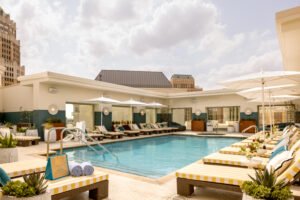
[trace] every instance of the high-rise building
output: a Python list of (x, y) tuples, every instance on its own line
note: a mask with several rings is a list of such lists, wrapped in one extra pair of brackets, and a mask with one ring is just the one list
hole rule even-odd
[(20, 65), (20, 41), (16, 39), (16, 23), (12, 20), (10, 18), (9, 14), (5, 13), (0, 6), (0, 86), (5, 86), (12, 85), (17, 83), (17, 77), (21, 76), (25, 74), (25, 67)]
[(192, 75), (175, 74), (173, 74), (171, 78), (171, 83), (173, 88), (191, 88), (191, 89), (195, 88), (195, 83), (194, 79)]

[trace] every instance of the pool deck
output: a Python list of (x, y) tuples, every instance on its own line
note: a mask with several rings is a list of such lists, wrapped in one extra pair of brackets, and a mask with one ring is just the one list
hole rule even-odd
[[(240, 193), (226, 192), (217, 190), (205, 189), (197, 189), (195, 193), (190, 198), (178, 196), (176, 193), (176, 179), (174, 173), (171, 174), (157, 180), (111, 170), (98, 168), (99, 170), (106, 171), (109, 175), (110, 184), (109, 187), (109, 200), (141, 200), (139, 199), (147, 200), (176, 200), (193, 199), (214, 200), (221, 199), (239, 200), (243, 198)], [(45, 157), (40, 155), (46, 153), (46, 143), (40, 141), (39, 145), (27, 147), (18, 147), (19, 160), (42, 159), (46, 159)], [(121, 139), (114, 140), (110, 139), (106, 139), (100, 143), (109, 143), (117, 141), (123, 141), (158, 136), (155, 135), (146, 136), (132, 137), (125, 137)], [(199, 133), (188, 131), (183, 132), (177, 132), (174, 134), (183, 135), (194, 135), (199, 136), (203, 135), (208, 136), (204, 133)], [(246, 137), (250, 135), (237, 133), (231, 133), (229, 134), (221, 135), (221, 137)], [(64, 144), (64, 148), (84, 146), (78, 142), (69, 142)], [(82, 195), (67, 199), (81, 200), (88, 199), (87, 193), (83, 193)], [(50, 144), (50, 149), (59, 149), (59, 143), (58, 142)], [(166, 134), (159, 134), (162, 135), (169, 135), (175, 133), (168, 133)]]

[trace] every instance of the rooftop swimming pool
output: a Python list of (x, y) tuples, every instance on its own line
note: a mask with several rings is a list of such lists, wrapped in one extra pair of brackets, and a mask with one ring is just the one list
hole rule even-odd
[[(241, 140), (241, 138), (208, 137), (186, 136), (172, 135), (167, 136), (162, 136), (125, 141), (120, 141), (103, 145), (112, 152), (119, 158), (119, 162), (111, 155), (96, 145), (93, 147), (100, 151), (98, 153), (88, 147), (82, 147), (78, 148), (66, 149), (64, 151), (68, 156), (68, 160), (83, 161), (90, 161), (93, 165), (120, 171), (122, 172), (134, 174), (151, 178), (159, 178), (200, 159), (207, 155), (217, 151), (222, 148), (230, 145)], [(99, 154), (101, 151), (102, 155)]]

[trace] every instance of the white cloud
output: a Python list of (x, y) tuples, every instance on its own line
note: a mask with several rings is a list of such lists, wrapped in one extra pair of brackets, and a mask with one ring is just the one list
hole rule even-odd
[(18, 30), (18, 37), (21, 41), (22, 64), (26, 65), (26, 73), (34, 73), (47, 70), (70, 74), (94, 79), (101, 68), (140, 70), (151, 70), (162, 71), (169, 76), (173, 73), (185, 73), (194, 75), (199, 86), (210, 87), (222, 79), (256, 71), (262, 67), (266, 70), (281, 69), (281, 57), (276, 36), (269, 30), (254, 30), (250, 32), (237, 32), (231, 35), (227, 34), (230, 28), (223, 19), (220, 10), (209, 0), (167, 0), (163, 1), (151, 0), (113, 0), (109, 1), (101, 0), (65, 0), (45, 1), (33, 0), (29, 1), (13, 0), (3, 0), (2, 5), (5, 11), (10, 13), (12, 18), (16, 21)]
[(134, 51), (139, 52), (144, 52), (152, 49), (164, 49), (178, 44), (185, 41), (194, 41), (203, 37), (217, 26), (217, 10), (212, 4), (197, 0), (184, 1), (176, 0), (174, 1), (167, 1), (164, 3), (154, 11), (152, 19), (144, 23), (139, 25), (132, 30), (130, 40), (130, 44)]

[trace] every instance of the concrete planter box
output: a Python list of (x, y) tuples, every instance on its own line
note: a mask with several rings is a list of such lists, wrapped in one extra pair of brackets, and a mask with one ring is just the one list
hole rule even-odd
[(17, 148), (0, 148), (0, 164), (3, 163), (9, 163), (18, 161), (18, 152)]
[(26, 136), (38, 136), (38, 130), (36, 129), (29, 129), (31, 130), (26, 130)]
[(14, 196), (8, 196), (4, 195), (2, 198), (2, 200), (51, 200), (51, 195), (49, 193), (45, 193), (37, 196), (30, 197), (18, 198)]
[[(54, 130), (52, 130), (50, 134), (49, 142), (53, 143), (56, 142), (56, 131)], [(48, 140), (48, 136), (49, 132), (50, 129), (44, 129), (44, 141), (47, 141)]]

